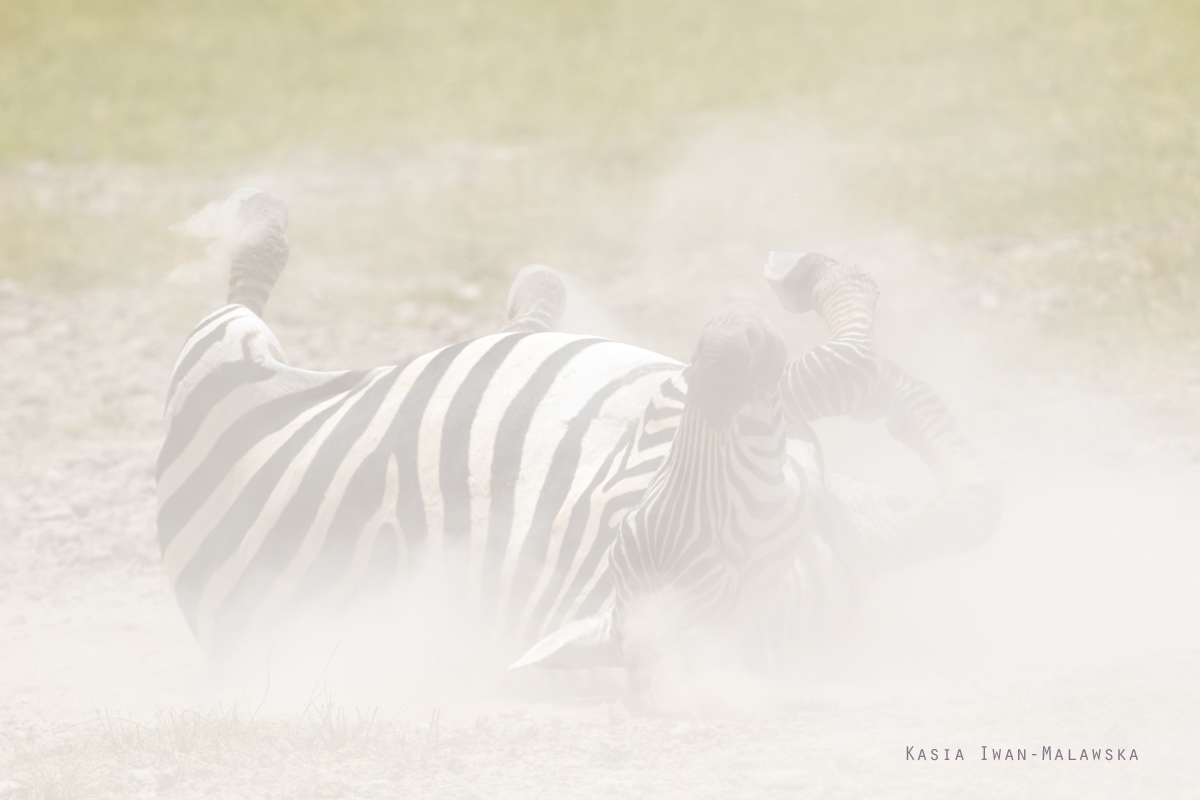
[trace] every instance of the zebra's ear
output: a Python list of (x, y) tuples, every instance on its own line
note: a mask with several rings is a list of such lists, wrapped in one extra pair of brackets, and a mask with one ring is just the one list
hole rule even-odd
[(565, 669), (580, 669), (602, 667), (617, 667), (625, 665), (619, 640), (614, 627), (614, 610), (610, 608), (604, 615), (578, 620), (567, 625), (538, 642), (521, 658), (509, 666), (510, 670), (531, 666)]

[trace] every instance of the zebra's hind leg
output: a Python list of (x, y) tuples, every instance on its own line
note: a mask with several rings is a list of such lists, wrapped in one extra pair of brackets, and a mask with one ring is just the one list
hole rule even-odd
[(832, 339), (789, 364), (780, 388), (788, 412), (806, 420), (843, 413), (863, 422), (885, 417), (888, 432), (919, 455), (936, 477), (940, 489), (932, 499), (905, 498), (877, 487), (851, 486), (849, 482), (831, 474), (827, 477), (827, 495), (854, 532), (843, 540), (861, 542), (866, 560), (895, 564), (975, 547), (990, 538), (997, 526), (1002, 506), (1002, 490), (959, 429), (944, 401), (931, 387), (875, 354), (873, 342), (874, 307), (879, 292), (867, 272), (816, 254), (771, 253), (764, 275), (785, 308), (798, 314), (812, 309), (823, 315)]
[(229, 213), (222, 235), (230, 249), (231, 263), (228, 302), (243, 305), (260, 317), (272, 289), (288, 260), (289, 246), (286, 234), (287, 216), (286, 206), (281, 199), (267, 192), (251, 188), (244, 188), (233, 193), (225, 205)]
[(841, 264), (820, 254), (771, 253), (764, 275), (785, 309), (799, 314), (814, 310), (823, 317), (830, 334), (830, 340), (787, 364), (779, 387), (791, 423), (850, 413), (867, 397), (878, 381), (879, 365), (873, 342), (874, 314), (878, 291), (871, 276), (860, 268)]
[(560, 276), (552, 270), (539, 264), (525, 266), (516, 277), (510, 290), (507, 305), (508, 321), (501, 332), (546, 332), (554, 330), (565, 308), (567, 296), (566, 287)]

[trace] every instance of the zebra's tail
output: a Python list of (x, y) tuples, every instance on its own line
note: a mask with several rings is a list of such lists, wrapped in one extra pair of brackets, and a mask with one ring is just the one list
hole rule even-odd
[(228, 302), (243, 305), (260, 317), (272, 289), (288, 260), (289, 246), (286, 234), (287, 210), (283, 201), (270, 193), (252, 188), (244, 188), (235, 192), (226, 203), (231, 212), (230, 226), (224, 235), (229, 236), (231, 269)]

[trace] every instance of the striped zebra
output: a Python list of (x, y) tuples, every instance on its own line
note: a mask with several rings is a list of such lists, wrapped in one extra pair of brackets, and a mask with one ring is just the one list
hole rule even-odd
[[(526, 268), (509, 294), (508, 326), (497, 334), (451, 345), (399, 365), (333, 373), (291, 368), (261, 313), (288, 256), (285, 206), (267, 193), (241, 189), (229, 201), (233, 226), (229, 304), (200, 321), (178, 358), (167, 393), (164, 441), (158, 458), (158, 532), (164, 563), (184, 617), (203, 646), (219, 655), (268, 636), (291, 615), (366, 601), (430, 563), (456, 560), (461, 592), (512, 667), (636, 666), (651, 663), (676, 630), (738, 630), (752, 652), (787, 663), (827, 615), (820, 608), (833, 587), (880, 568), (976, 545), (990, 535), (999, 513), (999, 494), (936, 393), (876, 356), (870, 337), (876, 289), (867, 274), (817, 256), (773, 255), (766, 276), (785, 305), (800, 314), (814, 308), (829, 324), (831, 340), (793, 362), (760, 311), (744, 305), (727, 309), (706, 326), (690, 366), (627, 344), (552, 331), (566, 300), (561, 280), (545, 267)], [(825, 472), (809, 420), (853, 411), (887, 416), (890, 432), (924, 458), (940, 481), (937, 495), (919, 502)]]

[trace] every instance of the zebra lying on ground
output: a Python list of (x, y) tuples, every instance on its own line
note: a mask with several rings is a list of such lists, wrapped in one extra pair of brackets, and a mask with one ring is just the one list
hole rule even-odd
[[(704, 329), (690, 366), (627, 344), (551, 331), (566, 300), (561, 280), (545, 267), (526, 268), (513, 285), (503, 332), (446, 347), (401, 365), (349, 372), (315, 372), (289, 367), (261, 312), (288, 256), (284, 204), (266, 193), (242, 189), (231, 198), (239, 228), (232, 253), (229, 304), (201, 321), (182, 349), (168, 389), (164, 442), (158, 459), (159, 541), (180, 608), (199, 641), (215, 654), (234, 650), (304, 609), (334, 609), (401, 581), (424, 563), (462, 555), (462, 590), (512, 666), (645, 666), (672, 640), (699, 631), (728, 633), (756, 660), (792, 661), (844, 588), (875, 570), (978, 545), (992, 533), (999, 515), (999, 493), (934, 391), (876, 356), (871, 337), (876, 288), (867, 274), (822, 257), (773, 254), (766, 276), (786, 308), (823, 315), (831, 340), (794, 361), (760, 312), (744, 304), (723, 311)], [(935, 497), (921, 502), (825, 472), (809, 420), (847, 412), (887, 417), (889, 431), (923, 457), (940, 482)]]

